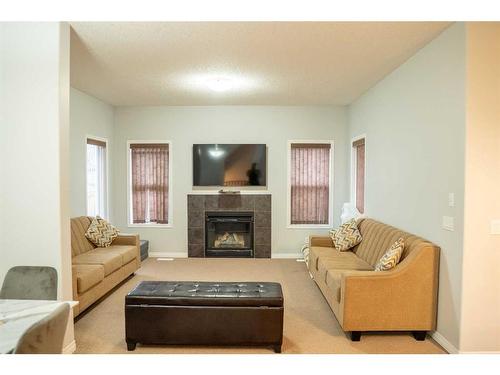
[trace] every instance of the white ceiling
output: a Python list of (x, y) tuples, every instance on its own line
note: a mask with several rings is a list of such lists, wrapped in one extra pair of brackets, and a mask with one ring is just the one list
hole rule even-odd
[[(124, 23), (75, 22), (71, 24), (71, 82), (72, 86), (111, 104), (119, 106), (144, 105), (339, 105), (349, 104), (386, 75), (392, 71), (449, 26), (449, 22), (192, 22)], [(225, 92), (215, 92), (207, 88), (204, 79), (208, 78), (232, 78), (233, 88)]]

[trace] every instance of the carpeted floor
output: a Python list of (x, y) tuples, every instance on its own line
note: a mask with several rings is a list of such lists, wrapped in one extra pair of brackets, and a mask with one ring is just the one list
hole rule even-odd
[(285, 302), (285, 311), (283, 353), (337, 353), (341, 354), (388, 353), (446, 353), (439, 345), (429, 338), (422, 342), (417, 342), (409, 333), (381, 334), (369, 334), (363, 335), (360, 342), (353, 342), (344, 334), (314, 281), (310, 278), (305, 265), (292, 259), (177, 259), (173, 261), (162, 261), (149, 257), (135, 275), (81, 317), (75, 324), (75, 334), (77, 346), (76, 353), (204, 353), (273, 353), (270, 349), (260, 348), (194, 347), (150, 346), (138, 345), (134, 352), (127, 352), (124, 337), (124, 297), (140, 280), (241, 281), (273, 281), (282, 283)]

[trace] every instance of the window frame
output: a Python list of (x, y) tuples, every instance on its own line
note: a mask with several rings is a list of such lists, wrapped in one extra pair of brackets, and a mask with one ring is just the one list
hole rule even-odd
[(106, 220), (110, 220), (109, 190), (109, 142), (107, 138), (100, 137), (91, 135), (86, 135), (85, 138), (85, 188), (86, 196), (85, 194), (86, 212), (88, 216), (88, 172), (88, 164), (87, 151), (88, 139), (93, 140), (105, 143), (105, 179), (105, 183), (106, 185), (104, 190), (105, 194), (105, 207), (106, 213), (101, 217)]
[[(126, 148), (127, 162), (127, 227), (132, 228), (174, 228), (173, 215), (173, 202), (172, 175), (173, 177), (172, 168), (172, 142), (168, 140), (127, 140)], [(168, 182), (169, 180), (168, 189), (168, 224), (148, 223), (133, 223), (132, 185), (132, 172), (131, 168), (132, 166), (131, 159), (132, 155), (130, 145), (133, 144), (167, 144), (169, 152), (168, 156)]]
[[(334, 140), (304, 140), (301, 139), (297, 140), (288, 140), (287, 143), (287, 229), (330, 229), (333, 225), (334, 181), (335, 181), (334, 174)], [(329, 171), (329, 180), (328, 223), (326, 224), (292, 224), (291, 221), (291, 151), (292, 145), (297, 143), (304, 144), (330, 144)]]
[(365, 133), (359, 135), (352, 138), (350, 143), (351, 155), (351, 172), (350, 170), (351, 178), (350, 201), (353, 206), (357, 209), (356, 205), (357, 197), (357, 160), (357, 156), (356, 149), (353, 145), (354, 142), (364, 139), (365, 145), (365, 153), (364, 176), (364, 195), (363, 204), (364, 212), (360, 213), (361, 217), (365, 217), (367, 212), (366, 197), (366, 189), (367, 157), (366, 159), (367, 151), (367, 137)]

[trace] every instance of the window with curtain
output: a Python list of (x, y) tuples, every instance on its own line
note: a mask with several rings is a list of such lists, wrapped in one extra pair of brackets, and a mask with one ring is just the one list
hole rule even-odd
[(355, 186), (354, 190), (355, 200), (356, 207), (360, 213), (364, 213), (365, 182), (365, 138), (354, 141), (352, 145), (354, 154), (354, 180)]
[(329, 225), (330, 211), (330, 188), (331, 178), (330, 174), (331, 150), (331, 143), (290, 143), (290, 224), (295, 225)]
[(88, 138), (86, 148), (87, 153), (86, 158), (86, 165), (87, 169), (86, 173), (87, 207), (87, 216), (100, 216), (107, 219), (107, 194), (106, 147), (106, 142), (99, 140)]
[(130, 148), (131, 209), (131, 220), (132, 224), (169, 224), (169, 143), (131, 143)]

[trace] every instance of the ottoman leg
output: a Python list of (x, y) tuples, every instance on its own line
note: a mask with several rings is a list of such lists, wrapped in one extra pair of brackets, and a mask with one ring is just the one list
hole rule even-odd
[(136, 348), (136, 342), (127, 340), (126, 342), (127, 344), (127, 350), (130, 351), (134, 351)]
[(273, 348), (274, 352), (277, 353), (281, 353), (282, 349), (281, 351), (281, 345), (274, 345)]

